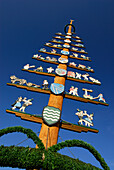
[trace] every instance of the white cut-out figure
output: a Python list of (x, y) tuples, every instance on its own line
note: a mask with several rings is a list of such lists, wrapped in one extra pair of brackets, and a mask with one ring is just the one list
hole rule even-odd
[(45, 48), (41, 48), (40, 51), (46, 52), (46, 49)]
[[(75, 113), (75, 115), (77, 115), (79, 119), (78, 123), (82, 125), (83, 125), (83, 121), (85, 124), (85, 126), (90, 126), (88, 127), (93, 126), (93, 121), (92, 123), (94, 113), (93, 115), (93, 113), (89, 115), (88, 113), (87, 115), (87, 111), (84, 110), (84, 112), (81, 110), (77, 109), (78, 112)], [(85, 118), (83, 118), (83, 116), (88, 116)]]
[(73, 63), (75, 62), (70, 62), (69, 65), (71, 66), (75, 66), (75, 68), (77, 64)]
[(78, 58), (78, 54), (74, 53), (71, 53), (75, 56), (74, 57)]
[(50, 43), (46, 43), (46, 45), (52, 46), (52, 44)]
[(70, 90), (68, 91), (70, 91), (69, 94), (73, 94), (74, 95), (79, 96), (78, 93), (78, 88), (76, 86), (74, 89), (74, 86), (71, 86)]
[(21, 96), (19, 97), (18, 98), (15, 102), (15, 103), (10, 106), (14, 106), (12, 108), (12, 110), (16, 110), (14, 109), (18, 108), (18, 110), (21, 106), (22, 97)]
[(25, 108), (30, 105), (32, 105), (32, 102), (30, 102), (34, 99), (28, 99), (28, 101), (26, 97), (25, 96), (23, 100), (22, 100), (24, 103), (20, 109), (18, 110), (24, 112), (25, 112)]
[(95, 99), (99, 98), (99, 101), (101, 101), (105, 103), (106, 103), (105, 99), (103, 98), (103, 94), (100, 93), (97, 97), (93, 98)]
[(33, 71), (43, 72), (43, 67), (41, 66), (36, 69)]
[(84, 79), (85, 80), (89, 81), (88, 80), (88, 78), (89, 74), (87, 73), (85, 74), (82, 75), (82, 76)]
[(53, 73), (51, 72), (55, 70), (51, 67), (47, 68), (48, 73)]
[(101, 82), (96, 79), (92, 77), (89, 77), (90, 80), (95, 83), (101, 84)]
[(81, 49), (81, 52), (85, 52), (85, 50)]
[(87, 67), (85, 65), (79, 64), (78, 67), (79, 68), (85, 69)]
[(52, 48), (51, 53), (55, 53), (54, 54), (57, 52), (55, 51), (57, 50), (53, 49)]
[(86, 59), (88, 58), (84, 55), (80, 55), (80, 57), (84, 58), (82, 59)]
[(77, 72), (76, 73), (76, 79), (81, 79), (81, 74)]
[(93, 90), (89, 89), (82, 88), (84, 89), (81, 90), (85, 91), (85, 95), (84, 93), (83, 97), (89, 99), (94, 99), (93, 96), (89, 95), (88, 96), (88, 92), (93, 92)]
[(77, 51), (78, 51), (78, 48), (76, 48), (72, 47), (72, 50)]
[(36, 65), (29, 66), (31, 65), (27, 64), (24, 66), (24, 69), (28, 70), (30, 68), (34, 68), (35, 66)]
[(44, 87), (41, 89), (48, 89), (48, 85), (49, 85), (47, 80), (44, 80), (42, 86)]

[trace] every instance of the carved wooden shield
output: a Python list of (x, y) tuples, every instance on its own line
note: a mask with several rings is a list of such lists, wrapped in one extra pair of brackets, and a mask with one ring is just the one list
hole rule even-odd
[(69, 55), (69, 52), (67, 51), (62, 50), (61, 53), (64, 55)]
[(57, 60), (61, 63), (68, 63), (68, 59), (66, 59), (61, 57)]
[(70, 48), (70, 45), (68, 45), (64, 44), (63, 47), (68, 48)]
[(55, 72), (56, 72), (57, 75), (61, 76), (65, 76), (67, 72), (65, 69), (56, 68)]
[(50, 90), (55, 94), (61, 94), (64, 90), (64, 86), (61, 84), (56, 83), (52, 83), (50, 87)]
[(44, 107), (42, 115), (43, 119), (46, 123), (47, 124), (50, 126), (51, 125), (53, 125), (57, 123), (60, 119), (61, 111), (57, 108), (49, 106), (45, 106), (47, 107)]

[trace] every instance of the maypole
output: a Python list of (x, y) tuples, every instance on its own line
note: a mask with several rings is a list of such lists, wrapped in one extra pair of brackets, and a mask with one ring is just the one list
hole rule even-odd
[[(41, 48), (38, 52), (45, 54), (43, 55), (35, 54), (32, 58), (38, 61), (46, 63), (58, 65), (55, 70), (52, 67), (44, 68), (41, 66), (34, 68), (37, 66), (27, 64), (23, 67), (22, 71), (24, 71), (35, 74), (49, 76), (54, 77), (54, 82), (49, 86), (48, 80), (43, 80), (42, 86), (34, 83), (28, 82), (27, 80), (18, 78), (14, 75), (10, 76), (11, 83), (7, 83), (7, 85), (39, 93), (50, 94), (49, 98), (48, 105), (43, 108), (42, 115), (36, 114), (29, 114), (25, 112), (26, 107), (32, 104), (34, 98), (28, 99), (25, 97), (23, 98), (22, 96), (18, 97), (16, 101), (12, 104), (12, 108), (5, 111), (8, 113), (15, 114), (15, 116), (19, 117), (23, 120), (25, 120), (41, 124), (41, 128), (38, 140), (40, 145), (43, 149), (39, 148), (39, 149), (33, 149), (37, 151), (41, 150), (44, 154), (44, 148), (46, 153), (51, 152), (50, 148), (55, 150), (64, 147), (61, 143), (57, 145), (59, 129), (60, 128), (76, 132), (88, 132), (98, 133), (98, 130), (90, 127), (93, 126), (93, 119), (94, 113), (88, 114), (86, 110), (82, 110), (78, 107), (75, 115), (77, 115), (79, 119), (78, 124), (74, 124), (61, 119), (63, 99), (65, 98), (86, 103), (98, 104), (108, 106), (104, 98), (102, 93), (99, 93), (98, 96), (94, 97), (90, 94), (94, 91), (91, 89), (82, 88), (83, 96), (78, 93), (78, 87), (75, 87), (75, 81), (76, 82), (87, 84), (101, 85), (101, 82), (95, 78), (89, 75), (87, 72), (94, 73), (94, 70), (89, 66), (84, 65), (69, 61), (71, 60), (80, 61), (91, 61), (90, 57), (86, 56), (89, 54), (84, 50), (85, 48), (81, 38), (75, 34), (75, 28), (73, 24), (72, 25), (73, 19), (69, 22), (71, 23), (66, 25), (64, 29), (65, 35), (61, 33), (56, 33), (56, 36), (50, 41), (45, 44), (46, 47), (51, 48), (50, 52), (45, 49), (46, 48)], [(86, 148), (92, 152), (90, 153), (97, 152), (90, 146), (86, 146), (86, 142), (81, 141), (77, 140), (69, 141), (64, 142), (65, 146), (69, 143), (69, 146), (78, 146)], [(69, 92), (65, 91), (65, 80), (71, 80), (74, 84), (70, 87)], [(87, 73), (84, 73), (69, 71), (69, 67), (78, 70), (84, 71)], [(101, 157), (97, 154), (97, 159), (102, 161)], [(21, 128), (22, 131), (28, 131), (28, 130)], [(16, 127), (17, 132), (20, 128)], [(36, 148), (39, 146), (36, 142)], [(33, 135), (35, 140), (37, 137)], [(41, 157), (40, 159), (45, 160)], [(59, 57), (58, 59), (54, 57)], [(12, 129), (15, 131), (15, 128)], [(37, 168), (40, 166), (39, 164)], [(104, 167), (104, 160), (103, 165)], [(49, 162), (46, 163), (49, 164)]]

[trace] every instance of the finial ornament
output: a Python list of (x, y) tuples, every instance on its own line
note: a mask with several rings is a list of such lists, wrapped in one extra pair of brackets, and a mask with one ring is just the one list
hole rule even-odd
[(70, 19), (71, 22), (70, 23), (71, 25), (73, 21), (75, 21)]

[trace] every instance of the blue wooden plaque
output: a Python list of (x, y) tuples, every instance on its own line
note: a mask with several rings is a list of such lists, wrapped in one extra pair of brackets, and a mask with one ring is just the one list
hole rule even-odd
[(61, 84), (56, 83), (52, 83), (50, 87), (50, 90), (55, 94), (61, 94), (64, 90), (64, 86)]
[(61, 53), (65, 55), (69, 55), (69, 51), (66, 51), (62, 50)]

